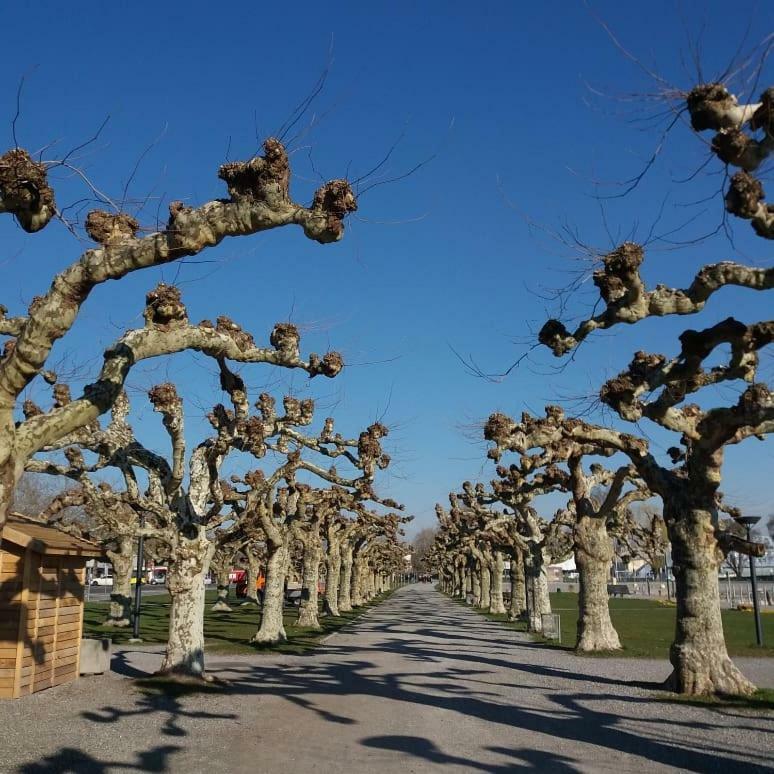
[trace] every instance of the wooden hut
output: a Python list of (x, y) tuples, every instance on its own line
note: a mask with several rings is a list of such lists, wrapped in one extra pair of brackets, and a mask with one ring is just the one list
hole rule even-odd
[(77, 679), (79, 672), (80, 650), (83, 620), (85, 562), (104, 554), (99, 546), (38, 523), (12, 516), (3, 529), (0, 547), (0, 698), (15, 698)]

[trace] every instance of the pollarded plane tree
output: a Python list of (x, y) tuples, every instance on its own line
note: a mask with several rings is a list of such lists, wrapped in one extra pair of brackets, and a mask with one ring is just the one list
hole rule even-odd
[(576, 649), (580, 651), (618, 650), (622, 645), (609, 615), (607, 585), (615, 552), (614, 539), (626, 539), (629, 528), (628, 509), (634, 503), (649, 499), (652, 495), (631, 464), (622, 465), (613, 471), (596, 462), (584, 469), (584, 457), (611, 457), (615, 452), (606, 445), (591, 442), (581, 443), (561, 437), (557, 442), (555, 432), (556, 423), (566, 422), (571, 425), (575, 422), (549, 408), (546, 420), (523, 413), (519, 424), (502, 414), (491, 416), (485, 428), (486, 439), (495, 443), (488, 456), (498, 461), (503, 451), (517, 452), (534, 467), (536, 463), (544, 467), (557, 489), (572, 494), (567, 507), (558, 513), (555, 520), (569, 528), (579, 579), (579, 613), (577, 629)]
[(465, 599), (469, 595), (474, 606), (481, 607), (486, 599), (482, 590), (488, 583), (483, 577), (483, 571), (488, 575), (488, 568), (483, 567), (473, 550), (473, 546), (478, 538), (477, 534), (479, 521), (469, 510), (461, 508), (456, 494), (450, 493), (450, 509), (444, 509), (440, 504), (436, 504), (436, 515), (443, 529), (445, 539), (443, 545), (446, 556), (450, 556), (462, 575), (461, 594)]
[[(662, 498), (676, 581), (677, 623), (670, 658), (674, 670), (668, 684), (677, 692), (693, 694), (750, 693), (755, 688), (732, 663), (727, 654), (720, 615), (718, 572), (724, 545), (732, 537), (719, 529), (718, 498), (725, 447), (750, 438), (762, 439), (774, 429), (774, 398), (769, 387), (759, 379), (760, 354), (774, 339), (774, 320), (746, 323), (731, 317), (701, 330), (687, 330), (679, 337), (680, 351), (675, 357), (638, 351), (627, 369), (601, 387), (600, 399), (627, 423), (647, 420), (679, 436), (679, 444), (669, 449), (673, 465), (659, 464), (644, 440), (621, 432), (592, 430), (582, 423), (571, 434), (578, 440), (592, 439), (627, 454), (650, 489)], [(703, 266), (685, 290), (659, 285), (649, 291), (641, 275), (644, 250), (637, 244), (625, 243), (602, 258), (602, 265), (593, 275), (603, 310), (580, 323), (571, 333), (559, 320), (548, 320), (538, 338), (558, 356), (564, 356), (595, 331), (667, 315), (700, 313), (727, 284), (759, 292), (774, 288), (774, 267), (757, 267), (729, 261)], [(732, 175), (724, 198), (727, 212), (749, 221), (757, 235), (766, 240), (774, 239), (774, 205), (766, 202), (763, 186), (755, 173), (774, 150), (774, 89), (768, 88), (757, 103), (741, 104), (720, 82), (696, 86), (686, 96), (685, 105), (695, 132), (713, 131), (711, 150), (724, 165), (740, 169)], [(695, 394), (700, 400), (714, 387), (732, 387), (745, 386), (735, 403), (708, 408), (688, 402)], [(747, 546), (747, 550), (760, 554), (763, 546)]]
[(216, 531), (213, 539), (216, 546), (210, 564), (210, 570), (215, 579), (216, 589), (216, 598), (210, 609), (214, 612), (231, 612), (232, 608), (229, 603), (229, 594), (231, 582), (231, 573), (239, 553), (244, 550), (246, 545), (249, 541), (240, 535), (226, 529), (221, 531), (221, 535)]
[(478, 575), (478, 582), (473, 584), (474, 588), (478, 587), (480, 591), (477, 600), (474, 592), (474, 604), (496, 614), (505, 613), (502, 581), (504, 570), (503, 548), (508, 545), (493, 525), (498, 518), (498, 514), (482, 505), (485, 496), (483, 485), (474, 486), (469, 482), (463, 482), (462, 494), (450, 494), (451, 518), (458, 518), (460, 522), (469, 532), (469, 537), (466, 542), (471, 556), (475, 559), (474, 570)]
[(369, 571), (367, 578), (366, 597), (370, 600), (391, 589), (395, 581), (395, 576), (403, 571), (405, 567), (405, 559), (408, 549), (407, 545), (394, 539), (383, 539), (372, 541), (365, 550), (364, 555)]
[(464, 531), (458, 520), (439, 504), (435, 504), (435, 511), (439, 526), (434, 542), (433, 554), (436, 568), (440, 572), (442, 589), (455, 598), (466, 599), (468, 594), (472, 594), (472, 582), (469, 564), (468, 550), (462, 539)]
[(647, 564), (650, 569), (650, 574), (655, 578), (660, 576), (666, 565), (666, 556), (669, 549), (669, 544), (667, 531), (661, 511), (648, 506), (636, 510), (631, 508), (628, 515), (628, 528), (622, 540), (625, 544), (631, 556), (642, 558)]
[[(371, 585), (368, 578), (369, 572), (369, 555), (373, 546), (383, 542), (398, 545), (403, 532), (401, 525), (406, 524), (413, 520), (413, 516), (403, 516), (398, 513), (392, 512), (382, 515), (362, 507), (358, 511), (354, 526), (347, 536), (347, 541), (342, 552), (342, 586), (344, 585), (346, 574), (350, 576), (349, 599), (352, 608), (360, 607), (371, 599)], [(401, 509), (402, 507), (389, 498), (380, 501), (384, 507)], [(401, 563), (400, 570), (405, 569)]]
[[(349, 494), (339, 495), (336, 507), (327, 509), (322, 522), (325, 547), (326, 585), (324, 601), (326, 613), (335, 615), (352, 610), (357, 578), (355, 563), (357, 555), (362, 553), (376, 537), (396, 537), (397, 524), (409, 521), (411, 517), (401, 517), (396, 514), (381, 515), (365, 506), (367, 502), (401, 510), (403, 506), (389, 498), (380, 498), (367, 481), (354, 492)], [(381, 467), (386, 463), (383, 459)]]
[(310, 495), (308, 507), (290, 524), (294, 539), (300, 544), (302, 553), (301, 570), (301, 594), (296, 625), (317, 630), (322, 628), (319, 621), (319, 586), (320, 570), (323, 554), (322, 526), (328, 510), (338, 508), (338, 501), (341, 496), (339, 488), (334, 486), (329, 489), (314, 489)]
[[(306, 523), (309, 509), (314, 507), (319, 495), (311, 486), (296, 480), (294, 471), (302, 469), (329, 483), (336, 485), (338, 494), (346, 501), (346, 492), (352, 492), (357, 499), (377, 499), (371, 488), (377, 469), (385, 469), (389, 464), (389, 456), (383, 453), (379, 440), (387, 434), (386, 428), (378, 423), (371, 425), (355, 439), (346, 439), (333, 431), (333, 419), (327, 418), (318, 437), (307, 437), (293, 428), (283, 427), (276, 443), (267, 443), (267, 448), (289, 456), (292, 468), (283, 473), (287, 486), (278, 489), (274, 484), (267, 486), (265, 478), (254, 472), (239, 481), (248, 488), (237, 493), (245, 496), (245, 505), (241, 515), (241, 521), (252, 521), (264, 531), (267, 549), (266, 578), (261, 625), (252, 642), (267, 644), (286, 640), (283, 618), (284, 585), (289, 566), (291, 550), (296, 540), (294, 525)], [(301, 458), (302, 452), (310, 452), (339, 461), (346, 461), (354, 470), (353, 477), (343, 478), (334, 467), (326, 470)], [(312, 421), (313, 403), (304, 400), (300, 405), (304, 416), (304, 425)], [(265, 422), (275, 417), (273, 402), (263, 401), (262, 408)], [(336, 522), (329, 509), (323, 508), (322, 522)], [(326, 601), (332, 585), (330, 574), (326, 581)], [(329, 555), (333, 546), (338, 549), (338, 543), (329, 541), (326, 549)], [(336, 579), (340, 568), (336, 567)]]
[[(106, 481), (95, 483), (86, 472), (87, 467), (82, 460), (75, 456), (76, 450), (70, 449), (70, 466), (63, 466), (52, 463), (47, 472), (66, 476), (75, 480), (78, 485), (55, 496), (39, 516), (42, 521), (58, 529), (100, 543), (113, 568), (113, 581), (108, 612), (103, 625), (115, 627), (129, 627), (132, 622), (132, 591), (133, 559), (139, 520), (137, 512)], [(86, 518), (74, 520), (69, 517), (73, 508), (82, 511)]]
[[(207, 416), (215, 432), (188, 452), (184, 429), (183, 402), (170, 382), (154, 387), (147, 393), (155, 411), (160, 413), (171, 444), (169, 459), (142, 446), (128, 421), (129, 405), (125, 395), (120, 394), (114, 404), (110, 423), (103, 429), (96, 422), (68, 436), (66, 454), (71, 469), (66, 473), (70, 478), (98, 474), (108, 468), (118, 469), (127, 483), (123, 499), (138, 515), (134, 535), (152, 538), (164, 545), (169, 557), (167, 581), (171, 597), (169, 639), (161, 671), (204, 677), (203, 621), (204, 607), (204, 580), (219, 542), (229, 540), (240, 510), (233, 505), (238, 498), (232, 487), (218, 477), (224, 460), (231, 452), (243, 452), (259, 460), (267, 454), (272, 437), (282, 443), (283, 433), (292, 430), (295, 438), (300, 437), (294, 428), (312, 422), (313, 402), (285, 398), (285, 415), (276, 416), (270, 396), (262, 395), (258, 403), (259, 415), (251, 415), (244, 381), (219, 358), (222, 389), (231, 397), (231, 410), (220, 404)], [(302, 467), (318, 472), (295, 453), (285, 458), (269, 476), (252, 475), (269, 492), (280, 480)], [(60, 463), (37, 459), (28, 461), (27, 469), (37, 472), (59, 472)], [(278, 326), (273, 335), (279, 345), (278, 328), (298, 346), (296, 330)], [(88, 465), (82, 457), (84, 449), (97, 459)], [(143, 492), (138, 482), (144, 476), (148, 486)]]
[[(542, 616), (551, 613), (547, 568), (551, 562), (562, 561), (570, 554), (572, 547), (567, 531), (571, 524), (562, 510), (551, 520), (540, 517), (532, 503), (538, 497), (562, 490), (566, 481), (566, 474), (556, 465), (549, 464), (539, 455), (522, 455), (518, 465), (497, 466), (498, 478), (493, 480), (491, 494), (483, 492), (478, 495), (479, 503), (487, 505), (499, 500), (518, 523), (517, 529), (511, 531), (513, 541), (523, 540), (521, 547), (524, 558), (527, 615), (529, 631), (542, 632)], [(493, 433), (492, 424), (499, 415), (495, 415), (488, 420), (485, 433), (488, 437)]]
[[(217, 326), (209, 324), (191, 325), (177, 302), (165, 303), (173, 288), (155, 297), (145, 329), (127, 332), (105, 352), (103, 368), (95, 381), (86, 387), (80, 397), (31, 416), (20, 417), (22, 396), (36, 378), (56, 382), (56, 373), (45, 369), (53, 347), (72, 327), (84, 302), (98, 285), (144, 268), (164, 265), (197, 254), (229, 237), (245, 236), (288, 225), (299, 225), (307, 237), (323, 244), (337, 241), (344, 235), (344, 218), (358, 206), (347, 180), (333, 180), (318, 188), (309, 207), (297, 203), (290, 197), (290, 164), (282, 142), (272, 137), (263, 144), (264, 155), (222, 165), (217, 173), (228, 187), (228, 198), (209, 201), (199, 207), (189, 207), (178, 201), (170, 203), (168, 222), (163, 230), (144, 234), (137, 220), (124, 212), (91, 211), (85, 219), (85, 232), (96, 244), (55, 277), (45, 295), (35, 296), (25, 314), (9, 315), (7, 307), (0, 305), (0, 336), (6, 337), (0, 360), (0, 531), (3, 526), (26, 461), (38, 452), (86, 426), (107, 411), (120, 392), (131, 367), (145, 359), (190, 349), (243, 362), (265, 362), (329, 374), (341, 368), (340, 358), (333, 362), (303, 363), (293, 347), (264, 350), (237, 342), (228, 332), (228, 322)], [(48, 174), (53, 167), (71, 168), (66, 159), (51, 162), (37, 161), (24, 149), (17, 146), (0, 156), (0, 213), (9, 214), (29, 234), (42, 230), (59, 212)]]
[(245, 599), (242, 603), (243, 606), (253, 605), (260, 606), (261, 602), (258, 587), (261, 574), (265, 568), (266, 558), (266, 541), (261, 531), (256, 534), (245, 535), (240, 548), (235, 557), (235, 566), (245, 571), (246, 589)]
[[(490, 596), (490, 612), (507, 612), (509, 620), (514, 621), (526, 613), (527, 608), (525, 574), (525, 555), (529, 549), (526, 539), (521, 533), (520, 522), (505, 510), (498, 512), (482, 503), (495, 500), (486, 496), (482, 485), (477, 485), (473, 491), (465, 490), (464, 502), (479, 518), (480, 535), (495, 551), (509, 558), (510, 597), (507, 611), (501, 609), (502, 593), (502, 580), (498, 589), (496, 580), (493, 574), (493, 590)], [(498, 572), (502, 578), (502, 567), (494, 567), (491, 572)]]
[[(450, 567), (446, 572), (454, 578), (452, 594), (466, 598), (469, 593), (473, 605), (494, 612), (504, 612), (502, 585), (503, 560), (499, 550), (502, 536), (493, 537), (492, 522), (497, 519), (497, 514), (479, 503), (455, 492), (449, 494), (450, 507), (448, 511), (436, 504), (436, 515), (443, 530), (444, 538), (438, 545), (443, 548)], [(467, 481), (463, 487), (472, 486)], [(500, 581), (494, 576), (499, 573)]]

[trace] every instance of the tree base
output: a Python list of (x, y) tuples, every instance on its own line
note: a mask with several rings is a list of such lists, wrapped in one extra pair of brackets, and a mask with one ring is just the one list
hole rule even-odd
[(252, 644), (265, 645), (275, 645), (287, 641), (287, 636), (284, 630), (278, 633), (273, 633), (263, 634), (259, 631), (249, 642)]
[[(694, 652), (693, 654), (683, 649), (679, 654), (676, 667), (664, 684), (664, 689), (684, 695), (709, 696), (713, 695), (742, 696), (752, 695), (757, 690), (756, 686), (745, 677), (728, 656), (723, 656), (715, 660), (702, 657)], [(674, 665), (676, 659), (671, 659)]]
[(592, 634), (587, 631), (581, 636), (576, 645), (575, 651), (580, 653), (605, 652), (623, 650), (617, 632), (613, 631), (605, 633), (598, 633)]

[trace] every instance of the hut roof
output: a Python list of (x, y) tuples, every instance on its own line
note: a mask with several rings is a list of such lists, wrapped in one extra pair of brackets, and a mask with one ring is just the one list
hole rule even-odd
[(56, 529), (14, 514), (7, 521), (2, 530), (2, 541), (11, 543), (47, 555), (75, 555), (90, 558), (98, 558), (104, 556), (104, 550), (98, 544), (62, 532)]

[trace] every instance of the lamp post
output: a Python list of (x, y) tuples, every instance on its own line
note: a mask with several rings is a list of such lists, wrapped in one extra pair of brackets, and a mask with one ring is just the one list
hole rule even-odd
[[(140, 635), (140, 624), (142, 589), (142, 580), (144, 561), (144, 536), (140, 534), (137, 545), (137, 559), (135, 575), (136, 579), (133, 627), (133, 636), (131, 641), (137, 642), (141, 642)], [(144, 514), (140, 515), (139, 525), (141, 529), (145, 526)]]
[[(752, 590), (753, 604), (756, 634), (756, 640), (759, 647), (763, 646), (763, 640), (759, 606), (759, 602), (757, 594), (757, 582), (754, 557), (752, 553), (748, 555), (749, 561), (751, 586)], [(737, 521), (746, 527), (747, 537), (747, 541), (751, 543), (751, 528), (760, 520), (760, 516), (742, 516), (737, 518)]]

